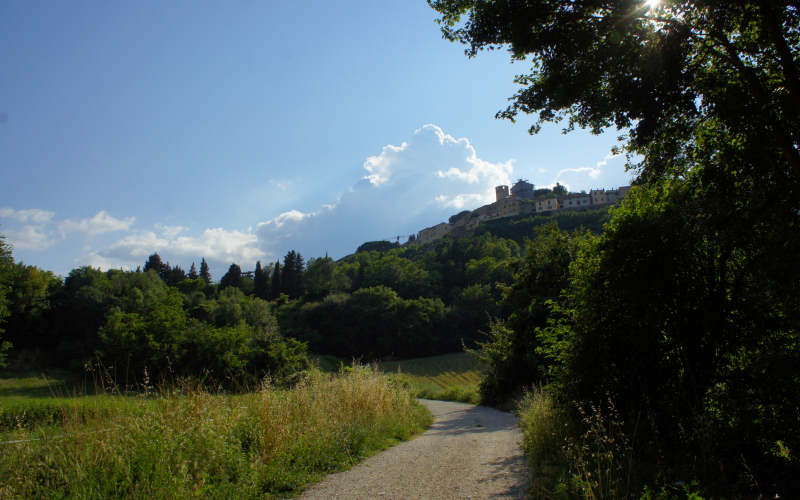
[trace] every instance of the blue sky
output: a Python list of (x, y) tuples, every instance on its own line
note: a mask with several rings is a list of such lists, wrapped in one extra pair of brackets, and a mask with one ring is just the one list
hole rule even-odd
[(529, 70), (527, 63), (511, 63), (505, 51), (488, 52), (468, 60), (461, 47), (443, 40), (426, 1), (375, 0), (290, 2), (247, 0), (232, 2), (177, 1), (163, 2), (31, 2), (10, 0), (0, 3), (0, 228), (18, 259), (63, 275), (76, 266), (136, 268), (153, 252), (185, 268), (205, 257), (218, 277), (232, 261), (250, 270), (257, 260), (273, 261), (294, 248), (306, 256), (344, 256), (364, 241), (406, 235), (491, 201), (494, 184), (524, 178), (542, 187), (559, 181), (574, 190), (615, 187), (629, 182), (622, 157), (608, 156), (618, 132), (596, 136), (580, 131), (565, 135), (555, 125), (532, 137), (526, 131), (533, 118), (513, 124), (493, 117), (515, 90), (513, 75)]

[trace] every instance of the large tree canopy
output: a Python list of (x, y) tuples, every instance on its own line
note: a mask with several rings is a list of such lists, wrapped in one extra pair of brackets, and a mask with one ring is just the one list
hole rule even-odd
[(774, 0), (730, 2), (726, 0), (663, 0), (654, 3), (637, 0), (428, 0), (441, 15), (439, 20), (445, 38), (468, 45), (467, 54), (473, 57), (480, 49), (508, 47), (513, 59), (532, 62), (532, 71), (515, 79), (522, 87), (499, 117), (515, 119), (520, 112), (539, 115), (531, 131), (537, 132), (542, 123), (568, 119), (568, 130), (577, 125), (598, 132), (610, 126), (630, 130), (628, 149), (645, 155), (645, 173), (682, 175), (695, 159), (695, 148), (703, 139), (709, 120), (715, 121), (730, 137), (744, 141), (763, 156), (774, 158), (771, 174), (800, 176), (800, 71), (795, 55), (800, 45), (798, 1)]
[[(775, 453), (778, 442), (794, 451), (799, 448), (800, 344), (800, 68), (796, 56), (800, 47), (800, 2), (788, 0), (428, 0), (439, 13), (444, 38), (466, 44), (469, 57), (484, 49), (509, 48), (512, 59), (532, 64), (531, 71), (516, 78), (521, 87), (498, 117), (514, 120), (522, 114), (536, 115), (532, 134), (548, 121), (600, 132), (612, 126), (625, 132), (624, 147), (638, 162), (639, 184), (613, 213), (602, 236), (591, 239), (576, 253), (564, 252), (563, 265), (537, 256), (526, 261), (506, 299), (513, 312), (508, 322), (496, 328), (484, 351), (491, 364), (483, 390), (502, 397), (543, 367), (564, 400), (590, 405), (612, 398), (634, 441), (639, 485), (698, 480), (712, 497), (799, 496), (800, 463), (795, 456)], [(563, 271), (569, 263), (565, 291), (543, 310), (539, 295), (550, 284), (539, 268)], [(544, 311), (547, 326), (539, 328), (532, 313)]]

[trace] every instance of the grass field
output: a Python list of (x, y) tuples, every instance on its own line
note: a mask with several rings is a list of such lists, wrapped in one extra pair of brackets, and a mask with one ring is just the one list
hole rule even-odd
[(253, 392), (240, 395), (212, 394), (196, 388), (176, 386), (169, 390), (129, 396), (68, 394), (72, 389), (68, 380), (27, 376), (0, 376), (0, 494), (1, 498), (280, 498), (296, 495), (303, 486), (422, 431), (430, 422), (430, 414), (410, 397), (409, 392), (367, 367), (355, 366), (335, 375), (312, 370), (295, 389), (283, 389), (267, 386)]
[(478, 388), (482, 372), (478, 361), (471, 355), (467, 353), (455, 353), (445, 355), (379, 363), (379, 368), (407, 387), (415, 396), (424, 398), (468, 402), (477, 404), (479, 400)]
[(106, 416), (120, 412), (130, 412), (144, 404), (149, 404), (146, 399), (140, 398), (115, 396), (92, 384), (90, 389), (81, 381), (75, 379), (65, 372), (51, 371), (47, 375), (30, 373), (0, 373), (0, 441), (5, 433), (14, 429), (30, 429), (35, 427), (58, 426), (69, 420), (84, 420)]

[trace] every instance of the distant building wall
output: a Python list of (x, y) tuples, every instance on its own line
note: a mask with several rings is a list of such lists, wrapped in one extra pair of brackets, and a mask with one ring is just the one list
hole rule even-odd
[(559, 209), (559, 204), (557, 199), (553, 198), (549, 198), (545, 199), (540, 199), (535, 201), (536, 207), (537, 212), (553, 211)]
[(418, 242), (423, 244), (440, 238), (449, 233), (454, 227), (450, 224), (444, 222), (434, 226), (424, 229), (420, 231), (417, 237)]
[[(479, 207), (471, 212), (467, 211), (462, 212), (451, 224), (446, 222), (421, 230), (416, 237), (416, 242), (423, 244), (440, 238), (458, 228), (457, 234), (462, 234), (465, 229), (474, 229), (482, 222), (495, 219), (537, 212), (551, 212), (564, 209), (573, 210), (580, 210), (587, 209), (593, 206), (602, 206), (612, 204), (623, 198), (632, 187), (622, 186), (615, 190), (594, 189), (587, 193), (574, 193), (558, 198), (541, 198), (529, 201), (527, 195), (533, 196), (533, 185), (524, 181), (519, 181), (511, 190), (510, 196), (508, 186), (499, 186), (495, 187), (497, 201), (493, 203)], [(537, 192), (545, 191), (545, 195), (551, 190), (538, 190)]]
[(520, 180), (516, 183), (515, 183), (511, 189), (511, 195), (516, 198), (523, 199), (534, 199), (534, 185), (524, 180)]

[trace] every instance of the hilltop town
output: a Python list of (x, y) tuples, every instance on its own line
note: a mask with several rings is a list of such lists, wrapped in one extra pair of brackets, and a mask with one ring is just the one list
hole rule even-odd
[(594, 189), (588, 192), (571, 193), (563, 186), (558, 184), (553, 188), (535, 189), (534, 185), (520, 178), (510, 189), (506, 184), (495, 187), (496, 201), (471, 211), (467, 210), (453, 216), (448, 221), (424, 229), (410, 238), (408, 243), (426, 243), (440, 238), (448, 234), (458, 235), (477, 226), (482, 222), (506, 217), (536, 213), (546, 214), (564, 210), (582, 210), (615, 204), (630, 190), (630, 186), (622, 186), (614, 190)]

